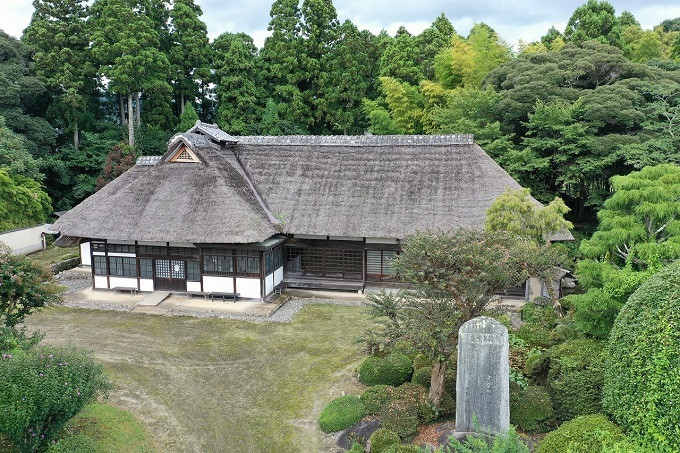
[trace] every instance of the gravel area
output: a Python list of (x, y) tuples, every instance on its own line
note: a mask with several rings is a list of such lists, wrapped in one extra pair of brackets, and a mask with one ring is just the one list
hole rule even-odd
[[(199, 318), (213, 318), (234, 319), (258, 322), (290, 323), (296, 314), (304, 305), (313, 304), (355, 306), (359, 307), (367, 305), (364, 301), (352, 300), (341, 300), (306, 298), (295, 298), (287, 301), (269, 316), (260, 316), (235, 312), (226, 312), (210, 310), (184, 309), (180, 307), (173, 308), (165, 315), (180, 316), (187, 316)], [(89, 274), (81, 272), (73, 272), (65, 271), (56, 276), (59, 283), (67, 288), (64, 299), (59, 305), (64, 307), (116, 311), (133, 311), (135, 306), (120, 304), (96, 302), (85, 300), (76, 300), (68, 295), (91, 286), (91, 278)]]

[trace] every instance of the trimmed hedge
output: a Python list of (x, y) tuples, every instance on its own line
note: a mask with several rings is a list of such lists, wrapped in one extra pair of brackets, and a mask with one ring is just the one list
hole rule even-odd
[(659, 451), (680, 451), (680, 261), (676, 261), (642, 284), (628, 300), (616, 319), (609, 340), (603, 403), (606, 411), (635, 438)]
[(534, 453), (592, 453), (607, 452), (612, 445), (619, 444), (628, 440), (619, 427), (615, 425), (603, 414), (593, 414), (579, 417), (563, 424), (555, 431), (548, 433)]
[(510, 422), (528, 433), (543, 432), (547, 431), (547, 423), (551, 418), (553, 414), (553, 409), (550, 396), (544, 387), (536, 386), (529, 386), (525, 389), (520, 389), (514, 386), (510, 396)]
[(387, 403), (394, 393), (395, 389), (394, 387), (386, 385), (377, 385), (367, 389), (360, 397), (364, 404), (367, 414), (371, 415), (379, 413), (384, 405)]
[(547, 388), (551, 398), (556, 419), (558, 423), (570, 420), (578, 416), (597, 413), (601, 412), (602, 389), (604, 380), (605, 362), (605, 348), (602, 343), (591, 340), (571, 340), (549, 350), (550, 366), (547, 379)]
[(437, 410), (430, 402), (427, 389), (421, 386), (410, 383), (406, 383), (396, 389), (389, 402), (384, 406), (380, 413), (382, 426), (398, 433), (401, 438), (405, 440), (410, 439), (416, 435), (420, 424), (434, 421), (438, 416)]
[(381, 385), (379, 384), (397, 386), (410, 380), (412, 372), (412, 362), (406, 355), (397, 352), (384, 357), (368, 357), (359, 367), (358, 372), (359, 380), (368, 386)]
[(57, 443), (52, 445), (47, 449), (47, 453), (92, 453), (96, 451), (96, 446), (94, 441), (89, 436), (81, 434), (77, 434), (58, 441)]
[(411, 382), (423, 386), (429, 389), (431, 381), (431, 368), (425, 367), (421, 368), (415, 370), (412, 376)]
[(330, 402), (322, 412), (319, 419), (319, 426), (323, 432), (328, 433), (339, 431), (348, 427), (354, 424), (366, 416), (366, 411), (363, 403), (359, 397), (352, 395), (344, 395)]
[(386, 453), (389, 448), (394, 445), (398, 445), (401, 443), (399, 435), (395, 432), (385, 428), (381, 428), (377, 430), (370, 436), (369, 441), (371, 447), (370, 449), (371, 453)]

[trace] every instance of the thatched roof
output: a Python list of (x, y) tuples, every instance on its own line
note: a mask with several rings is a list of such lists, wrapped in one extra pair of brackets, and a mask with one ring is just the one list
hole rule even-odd
[(519, 189), (519, 185), (477, 145), (473, 143), (470, 136), (376, 136), (372, 137), (301, 137), (261, 138), (241, 137), (234, 150), (269, 208), (283, 222), (285, 231), (296, 234), (334, 236), (401, 238), (418, 230), (459, 227), (483, 228), (487, 209), (506, 188)]
[[(242, 243), (262, 241), (278, 231), (306, 235), (387, 238), (402, 238), (418, 230), (459, 227), (483, 228), (486, 211), (497, 196), (508, 187), (516, 189), (521, 187), (473, 141), (471, 135), (411, 136), (342, 136), (232, 137), (213, 126), (198, 122), (189, 132), (171, 138), (168, 152), (161, 158), (140, 158), (137, 165), (59, 219), (52, 228), (68, 236), (201, 243)], [(202, 163), (178, 163), (169, 161), (183, 145), (193, 151)]]
[[(205, 137), (194, 134), (183, 134), (171, 140), (171, 149), (155, 164), (144, 164), (143, 158), (132, 168), (61, 217), (51, 228), (69, 236), (126, 240), (213, 243), (246, 243), (263, 241), (277, 232), (277, 225), (273, 223), (241, 174)], [(201, 163), (169, 163), (178, 142), (189, 144)]]

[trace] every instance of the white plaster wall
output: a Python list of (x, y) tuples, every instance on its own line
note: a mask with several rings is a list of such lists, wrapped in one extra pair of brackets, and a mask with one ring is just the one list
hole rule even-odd
[(95, 251), (91, 253), (94, 255), (97, 256), (105, 256), (105, 252)]
[(108, 255), (110, 257), (132, 257), (132, 258), (136, 257), (135, 253), (121, 253), (109, 252)]
[(121, 277), (110, 277), (110, 288), (119, 287), (130, 287), (137, 288), (137, 278)]
[(46, 224), (33, 227), (14, 230), (0, 234), (0, 242), (4, 243), (11, 248), (14, 254), (25, 254), (44, 249), (44, 245), (42, 233), (47, 230), (49, 230), (50, 224)]
[(107, 277), (105, 276), (94, 276), (94, 288), (101, 288), (106, 289), (108, 288), (107, 283)]
[(189, 282), (188, 280), (187, 285), (187, 291), (191, 291), (200, 292), (201, 290), (201, 283), (199, 282)]
[(261, 299), (260, 288), (260, 279), (242, 278), (236, 278), (236, 292), (240, 294), (240, 297), (249, 298)]
[(278, 285), (283, 279), (284, 274), (283, 269), (283, 267), (278, 268), (280, 269), (275, 270), (274, 275), (274, 286)]
[(205, 292), (234, 292), (233, 283), (233, 277), (204, 276), (203, 277), (203, 287)]
[(397, 244), (400, 242), (396, 239), (392, 238), (370, 238), (366, 237), (366, 243), (369, 244)]
[(269, 295), (273, 290), (274, 286), (274, 275), (273, 273), (268, 275), (265, 278), (265, 295)]
[(90, 243), (91, 242), (85, 242), (80, 244), (81, 265), (86, 266), (91, 266)]
[(154, 291), (154, 286), (153, 279), (140, 279), (140, 285), (139, 287), (140, 291), (146, 291), (150, 292)]

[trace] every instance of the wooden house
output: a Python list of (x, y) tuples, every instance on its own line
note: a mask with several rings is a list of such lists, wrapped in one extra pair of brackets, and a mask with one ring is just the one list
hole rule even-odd
[(135, 166), (62, 216), (51, 228), (61, 233), (59, 244), (80, 243), (83, 264), (92, 266), (93, 288), (134, 287), (141, 291), (159, 290), (238, 293), (244, 298), (265, 299), (281, 285), (302, 287), (362, 290), (367, 283), (389, 281), (392, 271), (389, 261), (400, 252), (403, 239), (417, 230), (458, 227), (483, 228), (487, 208), (504, 189), (521, 187), (474, 142), (472, 135), (384, 136), (232, 136), (212, 125), (198, 122), (191, 130), (173, 137), (164, 156), (140, 157)]

